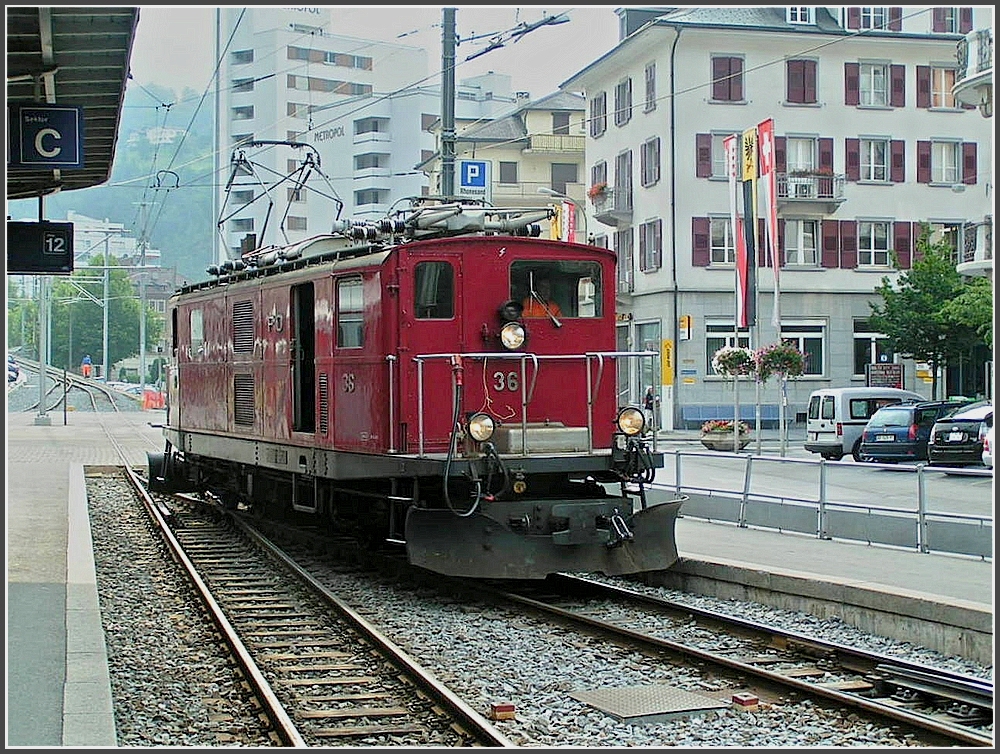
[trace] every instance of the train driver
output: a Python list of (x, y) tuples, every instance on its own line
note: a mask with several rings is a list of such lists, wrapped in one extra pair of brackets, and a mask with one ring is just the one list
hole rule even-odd
[(557, 302), (551, 300), (551, 281), (545, 277), (540, 277), (535, 282), (537, 287), (533, 296), (531, 292), (522, 302), (523, 310), (522, 317), (545, 317), (550, 316), (558, 318), (563, 315)]

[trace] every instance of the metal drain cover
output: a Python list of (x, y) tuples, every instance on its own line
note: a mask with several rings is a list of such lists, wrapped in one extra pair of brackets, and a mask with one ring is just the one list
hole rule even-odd
[(594, 707), (614, 717), (620, 721), (641, 722), (661, 722), (681, 716), (730, 707), (728, 703), (673, 687), (664, 685), (639, 686), (599, 689), (592, 691), (582, 691), (569, 694), (571, 698)]

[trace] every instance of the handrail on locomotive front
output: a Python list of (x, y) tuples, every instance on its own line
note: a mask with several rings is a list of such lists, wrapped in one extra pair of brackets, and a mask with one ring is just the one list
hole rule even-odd
[[(593, 426), (594, 418), (593, 414), (595, 397), (603, 379), (606, 359), (650, 359), (651, 374), (656, 374), (656, 360), (660, 355), (654, 351), (609, 351), (578, 354), (539, 355), (531, 353), (487, 352), (420, 354), (412, 357), (417, 366), (418, 412), (418, 457), (425, 457), (424, 408), (424, 364), (433, 360), (484, 360), (497, 359), (516, 360), (520, 363), (521, 379), (520, 383), (521, 399), (521, 449), (523, 455), (529, 455), (527, 424), (527, 409), (533, 397), (541, 362), (552, 361), (583, 360), (586, 366), (587, 384), (587, 437), (588, 453), (594, 453)], [(393, 368), (396, 358), (391, 356), (388, 360), (389, 371), (390, 397), (395, 376)], [(530, 359), (533, 366), (531, 387), (526, 389), (527, 363)], [(654, 417), (652, 429), (652, 451), (657, 451), (657, 435)], [(457, 389), (456, 370), (452, 369), (452, 391)], [(390, 452), (394, 452), (394, 427), (390, 431)], [(597, 365), (596, 380), (593, 374), (592, 363)]]

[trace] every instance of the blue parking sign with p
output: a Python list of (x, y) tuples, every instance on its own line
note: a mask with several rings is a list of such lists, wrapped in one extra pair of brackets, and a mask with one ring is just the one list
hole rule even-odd
[(472, 161), (466, 160), (461, 162), (460, 179), (460, 183), (461, 187), (485, 188), (487, 179), (487, 163), (484, 161)]

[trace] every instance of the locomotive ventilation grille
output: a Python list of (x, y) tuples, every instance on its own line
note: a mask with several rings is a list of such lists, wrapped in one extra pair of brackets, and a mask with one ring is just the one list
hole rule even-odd
[(234, 378), (233, 390), (234, 394), (234, 421), (236, 425), (247, 426), (253, 426), (255, 417), (254, 386), (254, 376), (247, 374), (236, 374)]
[(328, 435), (329, 415), (328, 386), (328, 375), (322, 372), (319, 377), (319, 396), (320, 400), (319, 423), (319, 430), (322, 435)]
[(232, 335), (233, 349), (235, 353), (252, 353), (254, 346), (254, 316), (253, 301), (238, 301), (233, 303), (232, 324)]

